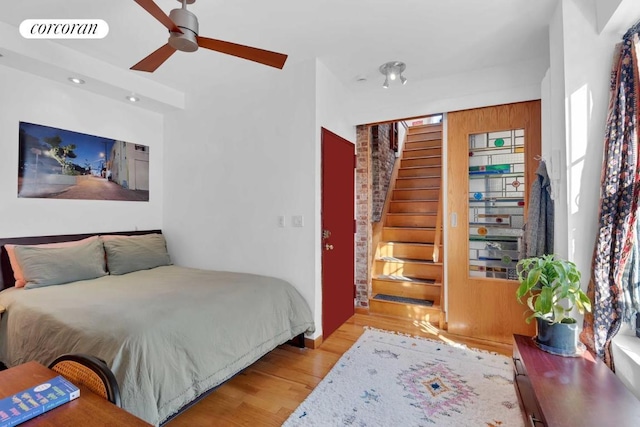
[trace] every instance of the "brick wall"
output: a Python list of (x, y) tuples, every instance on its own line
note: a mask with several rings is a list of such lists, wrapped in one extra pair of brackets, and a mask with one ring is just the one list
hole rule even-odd
[(377, 223), (381, 219), (390, 179), (393, 170), (395, 159), (395, 151), (391, 148), (390, 139), (390, 134), (391, 124), (384, 124), (378, 126), (377, 138), (372, 138), (371, 143), (372, 165), (371, 169), (372, 179), (372, 221)]
[(356, 166), (356, 251), (356, 306), (361, 307), (368, 307), (369, 283), (369, 265), (371, 257), (371, 216), (372, 216), (370, 195), (372, 191), (371, 168), (371, 161), (370, 130), (368, 126), (362, 125), (357, 127), (356, 150), (357, 159)]
[[(355, 274), (356, 286), (356, 306), (368, 308), (368, 301), (371, 290), (371, 266), (372, 253), (377, 249), (372, 247), (372, 237), (373, 223), (380, 221), (396, 158), (396, 154), (390, 143), (390, 132), (391, 124), (378, 125), (377, 138), (374, 138), (370, 126), (362, 125), (357, 127), (356, 146), (357, 161), (356, 166), (356, 256), (356, 270)], [(429, 121), (435, 123), (441, 120), (441, 115), (438, 120)]]
[(391, 149), (389, 139), (389, 131), (390, 125), (379, 125), (378, 130), (378, 139), (372, 138), (370, 126), (357, 126), (356, 152), (357, 156), (356, 171), (356, 218), (357, 222), (356, 235), (356, 307), (368, 307), (368, 300), (370, 292), (370, 275), (372, 251), (372, 223), (380, 220), (395, 160), (395, 152)]

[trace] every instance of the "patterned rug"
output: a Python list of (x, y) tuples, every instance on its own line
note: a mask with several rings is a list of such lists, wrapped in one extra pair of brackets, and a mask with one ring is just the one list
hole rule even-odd
[(415, 338), (379, 330), (367, 329), (354, 345), (346, 352), (322, 381), (285, 422), (283, 426), (439, 426), (494, 426), (507, 427), (524, 425), (512, 379), (513, 373), (510, 359), (504, 356), (422, 338)]

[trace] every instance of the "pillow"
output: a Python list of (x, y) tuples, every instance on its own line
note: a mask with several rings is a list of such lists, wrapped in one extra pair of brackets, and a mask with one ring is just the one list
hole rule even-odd
[[(22, 269), (15, 256), (15, 247), (19, 245), (7, 244), (5, 246), (14, 275), (15, 283), (15, 287), (24, 287), (26, 283)], [(99, 241), (99, 236), (91, 236), (91, 237), (76, 241), (34, 245), (27, 245), (32, 247), (47, 248), (55, 248), (77, 246), (92, 241)]]
[(26, 283), (24, 288), (28, 289), (61, 284), (100, 277), (106, 275), (103, 244), (97, 238), (86, 243), (64, 247), (18, 246), (14, 247), (16, 259), (21, 267)]
[(135, 271), (148, 269), (172, 264), (168, 253), (164, 236), (158, 233), (135, 236), (100, 236), (102, 237), (107, 258), (107, 264), (110, 275), (119, 275)]

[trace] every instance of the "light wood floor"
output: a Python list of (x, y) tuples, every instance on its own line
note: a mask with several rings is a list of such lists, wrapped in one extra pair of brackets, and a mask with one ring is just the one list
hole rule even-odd
[(511, 355), (511, 346), (499, 344), (492, 345), (454, 336), (438, 330), (433, 325), (375, 315), (356, 314), (335, 332), (317, 349), (301, 349), (287, 345), (280, 346), (231, 379), (166, 425), (170, 427), (221, 426), (280, 426), (323, 378), (342, 355), (360, 336), (366, 326), (448, 341), (463, 343), (469, 346)]

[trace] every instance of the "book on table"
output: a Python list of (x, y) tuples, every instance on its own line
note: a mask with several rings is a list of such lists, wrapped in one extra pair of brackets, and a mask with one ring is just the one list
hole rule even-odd
[(0, 427), (12, 427), (35, 417), (79, 397), (80, 391), (76, 386), (60, 375), (41, 384), (21, 391), (6, 398), (0, 400)]

